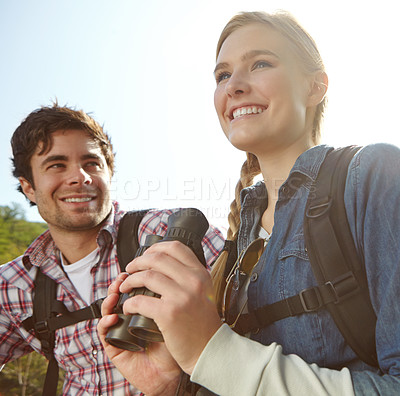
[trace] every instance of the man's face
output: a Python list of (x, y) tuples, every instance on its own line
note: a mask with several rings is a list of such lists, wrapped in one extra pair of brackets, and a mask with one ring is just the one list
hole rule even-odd
[(37, 147), (31, 160), (31, 164), (34, 187), (24, 177), (19, 179), (24, 193), (32, 202), (36, 203), (40, 214), (49, 226), (50, 231), (77, 231), (92, 230), (100, 226), (101, 222), (106, 218), (111, 209), (111, 202), (109, 193), (111, 176), (106, 161), (98, 144), (90, 138), (86, 132), (78, 130), (61, 130), (52, 133), (53, 147), (47, 152), (38, 156), (42, 146)]

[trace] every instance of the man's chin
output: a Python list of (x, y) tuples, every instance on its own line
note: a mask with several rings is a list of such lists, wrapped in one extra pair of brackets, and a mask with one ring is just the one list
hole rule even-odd
[(95, 229), (100, 227), (105, 220), (109, 214), (90, 213), (86, 212), (75, 216), (70, 216), (67, 218), (59, 218), (57, 226), (58, 228), (62, 228), (69, 231), (86, 231)]

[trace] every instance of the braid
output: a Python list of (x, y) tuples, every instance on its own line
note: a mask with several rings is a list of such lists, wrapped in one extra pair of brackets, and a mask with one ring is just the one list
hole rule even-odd
[[(240, 198), (240, 194), (243, 189), (252, 185), (253, 183), (254, 177), (261, 173), (260, 166), (257, 157), (253, 154), (247, 152), (247, 158), (241, 167), (240, 178), (235, 189), (235, 197), (230, 206), (230, 211), (228, 218), (229, 228), (227, 232), (227, 240), (235, 240), (239, 231), (240, 221), (240, 213), (241, 207)], [(229, 252), (223, 251), (218, 258), (212, 268), (212, 275), (218, 310), (221, 310), (224, 290), (224, 277), (226, 262)]]
[(227, 235), (227, 239), (234, 239), (239, 229), (240, 221), (240, 213), (241, 207), (240, 198), (240, 194), (243, 189), (252, 185), (255, 176), (257, 176), (261, 172), (258, 160), (254, 154), (247, 153), (247, 160), (243, 164), (241, 168), (240, 179), (237, 184), (235, 190), (235, 198), (232, 202), (230, 206), (231, 211), (228, 216), (229, 227)]

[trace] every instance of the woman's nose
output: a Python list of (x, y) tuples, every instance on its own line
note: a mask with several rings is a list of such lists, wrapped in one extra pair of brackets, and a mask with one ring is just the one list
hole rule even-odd
[(233, 97), (244, 93), (248, 91), (249, 89), (249, 84), (244, 74), (239, 72), (235, 73), (232, 73), (226, 85), (226, 92), (229, 96)]

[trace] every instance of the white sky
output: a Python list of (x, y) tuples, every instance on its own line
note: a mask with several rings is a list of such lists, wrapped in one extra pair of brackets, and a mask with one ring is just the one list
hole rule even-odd
[(325, 62), (330, 79), (329, 102), (324, 130), (324, 142), (338, 146), (349, 144), (365, 144), (382, 141), (400, 145), (398, 118), (400, 79), (399, 22), (397, 1), (323, 0), (238, 1), (234, 0), (58, 0), (0, 0), (0, 115), (1, 119), (0, 174), (2, 191), (0, 205), (9, 205), (12, 201), (22, 204), (30, 221), (41, 220), (35, 208), (30, 208), (21, 194), (15, 191), (16, 181), (11, 175), (9, 140), (14, 130), (29, 112), (57, 98), (59, 103), (82, 108), (102, 124), (111, 136), (117, 154), (113, 193), (126, 209), (157, 207), (196, 206), (203, 210), (213, 223), (224, 228), (228, 211), (244, 154), (237, 151), (227, 142), (221, 130), (213, 107), (215, 46), (221, 30), (229, 19), (239, 11), (286, 9), (293, 13), (316, 40)]

